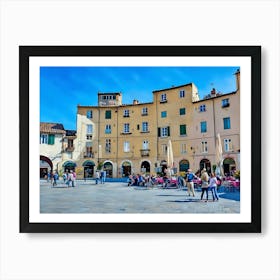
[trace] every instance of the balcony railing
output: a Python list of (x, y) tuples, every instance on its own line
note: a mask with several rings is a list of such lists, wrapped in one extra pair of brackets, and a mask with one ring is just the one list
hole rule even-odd
[(85, 152), (84, 154), (84, 158), (94, 158), (94, 153), (90, 152)]
[(142, 157), (146, 157), (149, 156), (150, 149), (140, 149), (140, 152)]

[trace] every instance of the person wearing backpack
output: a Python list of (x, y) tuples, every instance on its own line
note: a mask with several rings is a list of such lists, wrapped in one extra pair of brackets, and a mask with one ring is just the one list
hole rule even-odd
[(192, 195), (194, 197), (195, 197), (194, 184), (193, 180), (196, 178), (196, 177), (190, 168), (189, 170), (188, 168), (186, 176), (186, 180), (188, 192), (188, 196), (190, 196), (192, 192)]

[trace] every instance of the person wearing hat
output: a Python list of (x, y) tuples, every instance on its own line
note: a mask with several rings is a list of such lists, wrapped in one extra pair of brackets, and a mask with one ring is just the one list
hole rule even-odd
[(192, 195), (194, 197), (195, 197), (194, 184), (193, 180), (196, 178), (196, 177), (190, 168), (189, 170), (188, 168), (186, 176), (187, 186), (188, 192), (188, 196), (190, 196), (192, 192)]
[(203, 198), (204, 192), (206, 192), (206, 200), (205, 202), (209, 201), (208, 200), (208, 185), (209, 177), (207, 172), (205, 168), (203, 168), (201, 172), (201, 176), (202, 184), (201, 189), (202, 187), (201, 201)]

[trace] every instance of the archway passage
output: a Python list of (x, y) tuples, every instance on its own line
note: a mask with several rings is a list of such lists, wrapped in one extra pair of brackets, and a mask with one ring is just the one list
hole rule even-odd
[(64, 170), (64, 172), (68, 171), (69, 172), (71, 170), (75, 171), (76, 165), (77, 164), (71, 161), (67, 161), (63, 164)]
[(88, 160), (83, 163), (84, 171), (84, 176), (85, 180), (87, 178), (93, 178), (94, 170), (95, 163), (92, 161)]
[(188, 160), (181, 160), (179, 163), (179, 171), (182, 172), (186, 172), (189, 168), (190, 165)]
[(131, 163), (127, 161), (125, 161), (124, 163), (123, 161), (122, 168), (122, 177), (128, 177), (131, 173)]
[(236, 164), (234, 160), (235, 159), (229, 158), (225, 158), (223, 162), (224, 174), (228, 176), (232, 174), (231, 173), (236, 169)]
[(141, 172), (150, 173), (150, 163), (147, 161), (143, 161), (141, 164)]
[(200, 169), (201, 171), (204, 167), (209, 175), (211, 172), (211, 162), (207, 159), (202, 159), (200, 162)]
[(106, 162), (103, 164), (103, 168), (105, 172), (106, 170), (106, 177), (111, 178), (113, 177), (113, 166), (111, 162)]
[(53, 164), (51, 160), (48, 158), (44, 156), (41, 156), (40, 154), (40, 178), (46, 178), (46, 177), (48, 173), (48, 172), (52, 172), (53, 168)]

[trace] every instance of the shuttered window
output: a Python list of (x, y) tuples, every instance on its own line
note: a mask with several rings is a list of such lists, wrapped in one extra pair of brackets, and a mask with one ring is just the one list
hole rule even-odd
[(48, 137), (48, 144), (50, 145), (54, 145), (55, 139), (55, 135), (51, 134), (49, 134)]
[(187, 134), (186, 131), (186, 125), (184, 124), (185, 125), (180, 125), (180, 133), (181, 137), (182, 135), (186, 135)]

